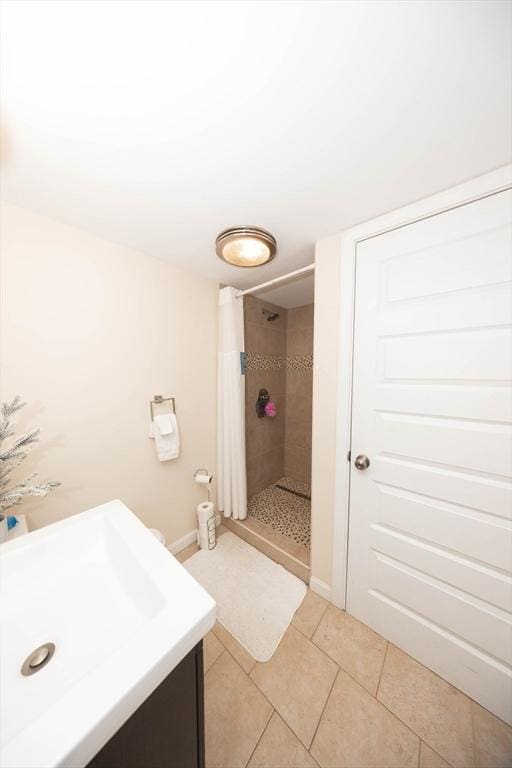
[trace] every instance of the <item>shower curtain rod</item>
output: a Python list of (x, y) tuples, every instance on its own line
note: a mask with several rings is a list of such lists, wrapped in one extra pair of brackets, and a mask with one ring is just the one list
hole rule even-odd
[(315, 265), (313, 262), (312, 264), (289, 273), (282, 276), (245, 290), (244, 291), (240, 291), (236, 294), (236, 298), (257, 292), (263, 289), (285, 281), (293, 277), (313, 271), (315, 269)]

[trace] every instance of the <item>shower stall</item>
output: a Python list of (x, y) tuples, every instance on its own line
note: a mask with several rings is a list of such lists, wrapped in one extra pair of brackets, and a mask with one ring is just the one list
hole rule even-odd
[(309, 574), (311, 517), (311, 456), (313, 345), (313, 302), (290, 310), (247, 294), (244, 298), (245, 372), (245, 421), (247, 488), (247, 519), (241, 523), (260, 540), (253, 543), (307, 581)]
[(229, 287), (222, 288), (219, 297), (219, 413), (217, 488), (219, 505), (225, 526), (308, 583), (310, 575), (311, 525), (311, 472), (314, 288), (313, 264), (244, 291)]

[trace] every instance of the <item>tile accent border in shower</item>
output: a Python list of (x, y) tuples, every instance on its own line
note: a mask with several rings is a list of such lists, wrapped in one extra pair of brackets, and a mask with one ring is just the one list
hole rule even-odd
[(286, 368), (289, 370), (311, 370), (313, 367), (313, 355), (303, 355), (301, 356), (291, 356), (286, 358)]
[(245, 371), (268, 370), (280, 370), (284, 368), (288, 370), (311, 370), (313, 367), (313, 355), (289, 356), (290, 357), (280, 356), (265, 355), (258, 353), (245, 352)]
[(286, 358), (282, 356), (265, 355), (258, 353), (245, 352), (245, 371), (268, 370), (279, 370), (285, 367), (285, 362)]

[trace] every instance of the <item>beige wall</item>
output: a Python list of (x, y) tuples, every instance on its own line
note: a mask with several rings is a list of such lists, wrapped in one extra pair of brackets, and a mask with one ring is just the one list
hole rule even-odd
[(287, 360), (290, 364), (294, 358), (295, 366), (288, 365), (286, 372), (286, 417), (285, 440), (285, 475), (303, 482), (309, 485), (311, 481), (312, 404), (312, 384), (313, 372), (310, 366), (313, 353), (313, 322), (314, 304), (288, 309), (287, 324)]
[(334, 510), (336, 447), (336, 416), (337, 406), (340, 282), (341, 237), (337, 235), (317, 242), (315, 250), (315, 285), (313, 407), (312, 486), (312, 544), (311, 565), (312, 577), (331, 586), (333, 520)]
[[(42, 479), (59, 479), (63, 485), (46, 498), (30, 500), (18, 510), (28, 512), (31, 526), (35, 528), (117, 497), (123, 500), (147, 525), (161, 529), (170, 543), (195, 528), (195, 506), (204, 499), (204, 491), (192, 482), (192, 472), (200, 466), (215, 471), (217, 328), (217, 284), (155, 259), (15, 207), (5, 206), (2, 210), (1, 399), (9, 399), (19, 392), (29, 404), (20, 415), (21, 428), (42, 427), (42, 439), (18, 473), (18, 478), (36, 469)], [(156, 393), (175, 396), (183, 447), (179, 460), (158, 463), (152, 441), (148, 439), (148, 400)]]
[[(249, 295), (244, 298), (244, 315), (245, 347), (248, 365), (245, 377), (246, 411), (246, 438), (247, 492), (249, 498), (278, 480), (284, 475), (285, 437), (286, 342), (287, 310)], [(267, 389), (271, 399), (276, 403), (277, 415), (273, 418), (265, 417), (259, 418), (256, 413), (255, 406), (260, 388)], [(262, 313), (263, 308), (279, 313), (279, 317), (269, 323)]]

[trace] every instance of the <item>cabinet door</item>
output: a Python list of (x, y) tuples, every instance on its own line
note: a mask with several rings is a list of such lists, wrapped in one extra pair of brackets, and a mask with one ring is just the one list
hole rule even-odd
[(186, 656), (182, 661), (110, 740), (87, 766), (87, 768), (203, 768), (204, 763), (202, 651), (201, 644)]

